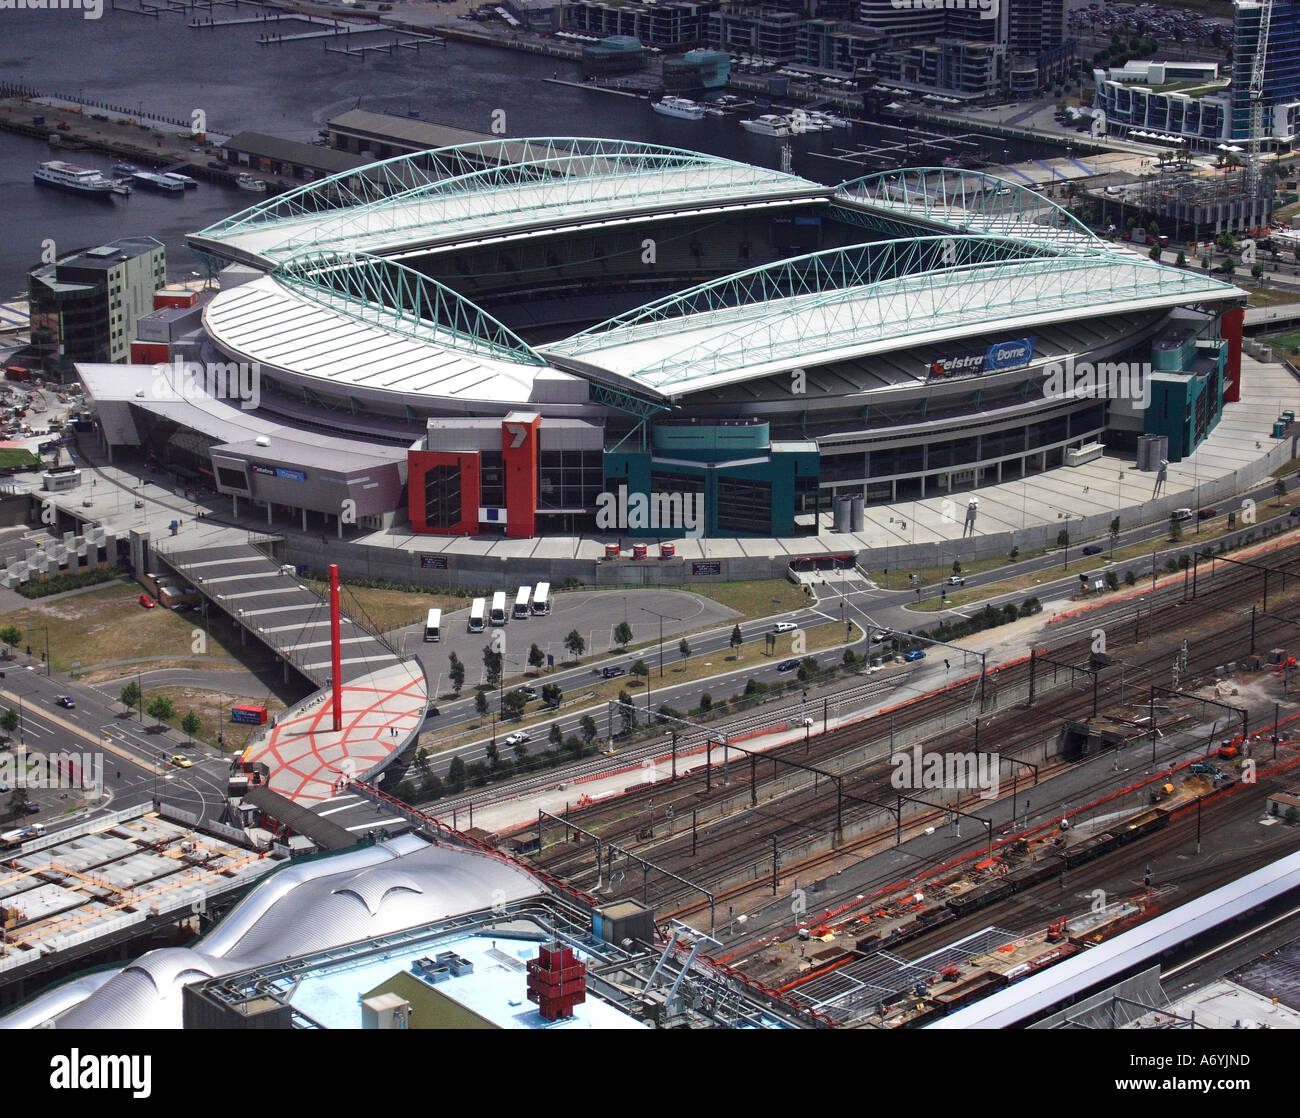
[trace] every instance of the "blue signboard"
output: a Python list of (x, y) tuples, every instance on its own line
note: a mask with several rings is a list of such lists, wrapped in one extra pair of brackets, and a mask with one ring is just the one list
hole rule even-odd
[(1032, 360), (1037, 337), (1028, 337), (996, 343), (988, 348), (984, 359), (983, 370), (987, 372), (1015, 368), (1026, 365)]
[(275, 473), (276, 477), (285, 480), (302, 481), (306, 480), (305, 472), (282, 468), (276, 468)]

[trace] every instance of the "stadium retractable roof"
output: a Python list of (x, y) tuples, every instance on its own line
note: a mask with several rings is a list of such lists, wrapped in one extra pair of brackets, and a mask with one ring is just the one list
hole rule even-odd
[(963, 169), (926, 167), (888, 171), (841, 183), (835, 192), (836, 217), (899, 234), (915, 233), (919, 227), (972, 234), (988, 234), (1069, 251), (1092, 250), (1110, 252), (1123, 251), (1099, 237), (1061, 206), (1028, 187), (1000, 177)]
[(1132, 253), (1068, 247), (1063, 250), (992, 236), (951, 235), (907, 238), (823, 251), (743, 271), (656, 301), (542, 348), (559, 365), (579, 369), (578, 360), (669, 398), (814, 364), (857, 357), (899, 346), (961, 339), (974, 328), (1014, 331), (1046, 322), (1241, 297), (1237, 288), (1194, 271), (1169, 268)]
[(396, 262), (361, 254), (318, 253), (290, 260), (268, 275), (217, 295), (205, 309), (203, 319), (208, 332), (223, 348), (263, 365), (349, 388), (467, 399), (523, 403), (530, 399), (534, 373), (547, 366), (544, 358), (491, 316), (441, 284)]
[(582, 138), (543, 138), (489, 141), (403, 155), (329, 177), (259, 203), (186, 238), (195, 251), (264, 268), (305, 252), (354, 249), (386, 257), (519, 238), (565, 228), (596, 228), (659, 216), (778, 207), (831, 197), (834, 189), (789, 174), (685, 150), (625, 141)]

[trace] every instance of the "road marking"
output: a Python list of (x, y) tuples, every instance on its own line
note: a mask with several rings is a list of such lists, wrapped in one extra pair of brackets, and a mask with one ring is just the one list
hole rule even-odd
[[(357, 806), (357, 803), (352, 803), (322, 811), (316, 811), (315, 814), (323, 817), (350, 810)], [(359, 797), (356, 802), (360, 802)]]
[[(112, 747), (99, 734), (93, 734), (55, 715), (42, 711), (40, 716), (58, 725), (88, 742), (129, 761), (133, 764), (156, 774), (163, 771), (126, 750)], [(7, 691), (0, 691), (0, 698), (17, 702), (18, 697)]]
[(391, 823), (406, 822), (405, 820), (399, 817), (384, 817), (386, 818), (360, 824), (345, 829), (352, 832), (371, 829)]

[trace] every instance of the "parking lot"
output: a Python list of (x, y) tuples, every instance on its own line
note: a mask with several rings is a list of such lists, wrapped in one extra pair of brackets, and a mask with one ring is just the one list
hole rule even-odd
[[(417, 654), (424, 667), (432, 696), (448, 689), (447, 673), (451, 651), (466, 664), (466, 686), (480, 682), (484, 653), (493, 632), (502, 634), (507, 677), (527, 671), (527, 656), (534, 643), (558, 665), (570, 657), (562, 642), (571, 631), (578, 630), (586, 644), (583, 660), (619, 647), (613, 638), (614, 628), (626, 620), (633, 632), (633, 644), (659, 640), (661, 615), (664, 641), (672, 636), (674, 646), (681, 633), (724, 624), (739, 614), (707, 598), (677, 590), (635, 589), (603, 591), (577, 591), (552, 593), (550, 614), (510, 620), (503, 629), (489, 626), (477, 634), (466, 631), (470, 607), (443, 614), (440, 641), (425, 644), (422, 622), (388, 635), (400, 649)], [(508, 608), (513, 606), (516, 587), (505, 588)]]

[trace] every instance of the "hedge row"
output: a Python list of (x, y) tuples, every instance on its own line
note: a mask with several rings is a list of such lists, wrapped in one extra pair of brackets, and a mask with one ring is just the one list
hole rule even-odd
[(95, 568), (80, 572), (62, 574), (52, 577), (30, 580), (19, 585), (16, 589), (19, 594), (28, 599), (34, 599), (88, 586), (109, 582), (125, 577), (128, 573), (125, 568), (118, 566)]

